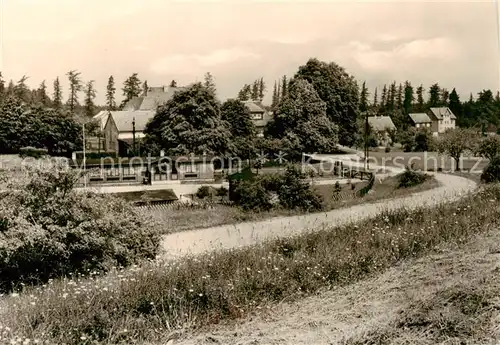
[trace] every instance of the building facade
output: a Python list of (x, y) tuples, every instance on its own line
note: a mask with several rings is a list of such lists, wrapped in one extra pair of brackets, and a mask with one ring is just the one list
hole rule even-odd
[(434, 136), (438, 136), (438, 135), (443, 133), (449, 129), (454, 129), (456, 126), (455, 121), (456, 123), (456, 117), (451, 111), (448, 107), (431, 107), (427, 113), (432, 122), (431, 126), (431, 130)]

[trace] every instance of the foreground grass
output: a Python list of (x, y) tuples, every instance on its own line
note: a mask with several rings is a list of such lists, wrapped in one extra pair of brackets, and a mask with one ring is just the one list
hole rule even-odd
[[(247, 212), (235, 207), (221, 205), (217, 205), (210, 209), (196, 209), (187, 207), (180, 209), (150, 210), (143, 208), (144, 212), (162, 224), (164, 234), (166, 234), (194, 229), (198, 229), (250, 221), (256, 221), (278, 217), (292, 216), (305, 213), (303, 211), (295, 210), (288, 210), (277, 208), (267, 212)], [(329, 211), (335, 209), (352, 206), (357, 204), (374, 202), (386, 199), (402, 197), (415, 193), (422, 192), (439, 186), (439, 183), (433, 176), (421, 184), (410, 188), (398, 188), (398, 177), (394, 176), (386, 179), (381, 182), (377, 179), (370, 193), (360, 198), (356, 193), (368, 183), (365, 181), (355, 184), (355, 188), (353, 191), (350, 185), (341, 185), (341, 193), (347, 196), (341, 200), (337, 200), (333, 198), (334, 192), (334, 185), (321, 185), (317, 184), (313, 186), (314, 190), (324, 199), (324, 208), (321, 212)]]
[(103, 277), (58, 281), (41, 288), (26, 291), (19, 296), (10, 296), (4, 300), (0, 313), (1, 340), (23, 339), (46, 340), (50, 343), (85, 344), (143, 343), (147, 341), (163, 341), (169, 332), (178, 329), (194, 328), (228, 319), (237, 318), (280, 301), (313, 293), (323, 288), (350, 283), (395, 264), (402, 259), (422, 254), (447, 241), (465, 241), (469, 236), (500, 224), (500, 186), (495, 186), (452, 204), (445, 204), (429, 209), (391, 211), (371, 220), (357, 224), (319, 231), (238, 250), (227, 250), (170, 262), (157, 261)]

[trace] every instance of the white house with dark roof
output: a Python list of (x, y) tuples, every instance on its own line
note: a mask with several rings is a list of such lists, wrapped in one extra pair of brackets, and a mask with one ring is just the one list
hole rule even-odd
[(427, 128), (431, 131), (432, 121), (429, 116), (425, 113), (410, 113), (409, 115), (411, 122), (414, 127), (418, 129)]
[(432, 122), (431, 126), (431, 130), (435, 136), (439, 135), (440, 133), (444, 133), (446, 130), (455, 128), (456, 117), (451, 110), (447, 107), (431, 107), (427, 113)]
[(378, 115), (374, 116), (368, 116), (368, 123), (373, 131), (376, 133), (377, 137), (378, 145), (385, 146), (391, 143), (390, 135), (390, 131), (395, 131), (396, 127), (392, 120), (389, 116), (381, 116)]
[(262, 137), (264, 136), (264, 130), (267, 124), (271, 119), (272, 113), (266, 110), (263, 105), (258, 102), (252, 101), (244, 101), (245, 106), (246, 106), (250, 113), (251, 119), (255, 126), (257, 130), (257, 136)]

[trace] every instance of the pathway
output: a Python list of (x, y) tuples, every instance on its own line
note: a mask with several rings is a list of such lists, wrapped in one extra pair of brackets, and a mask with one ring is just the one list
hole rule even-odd
[[(357, 205), (347, 208), (337, 209), (324, 213), (317, 213), (287, 217), (279, 217), (266, 220), (228, 225), (176, 233), (165, 236), (162, 242), (162, 247), (166, 251), (165, 255), (169, 257), (176, 257), (189, 254), (198, 254), (208, 251), (222, 249), (242, 247), (254, 244), (277, 237), (286, 237), (309, 231), (350, 223), (373, 217), (383, 211), (404, 207), (411, 208), (436, 205), (444, 201), (451, 201), (476, 188), (476, 182), (459, 176), (435, 173), (436, 179), (441, 183), (440, 187), (396, 199), (384, 200), (378, 202)], [(398, 174), (402, 169), (392, 168), (390, 174)], [(322, 159), (328, 159), (324, 155)]]

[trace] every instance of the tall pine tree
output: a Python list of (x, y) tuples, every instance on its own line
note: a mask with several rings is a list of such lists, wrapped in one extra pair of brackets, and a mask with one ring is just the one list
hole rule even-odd
[(263, 101), (266, 89), (265, 83), (262, 77), (261, 78), (259, 82), (259, 101), (261, 102)]
[(282, 94), (282, 99), (284, 99), (287, 95), (288, 86), (287, 77), (285, 74), (282, 79), (282, 86), (281, 90)]
[(116, 104), (115, 95), (116, 89), (114, 79), (115, 78), (111, 75), (108, 79), (108, 81), (106, 91), (106, 106), (109, 111), (113, 111), (116, 110)]
[(62, 105), (62, 91), (59, 79), (59, 77), (56, 77), (53, 84), (53, 107), (56, 109), (61, 109)]
[(418, 112), (424, 112), (425, 110), (424, 102), (424, 97), (423, 95), (425, 90), (423, 87), (423, 85), (418, 86), (416, 91), (417, 97), (417, 103), (415, 107), (416, 108), (415, 111)]
[(386, 85), (384, 83), (384, 86), (382, 90), (380, 105), (380, 112), (385, 112), (386, 108), (387, 108), (388, 90)]
[(438, 84), (439, 83), (432, 84), (429, 90), (429, 96), (428, 107), (437, 107), (439, 106), (441, 102), (440, 91), (441, 90)]
[(95, 107), (94, 100), (96, 96), (96, 91), (94, 87), (94, 81), (92, 80), (88, 82), (87, 81), (85, 88), (84, 108), (85, 114), (86, 116), (91, 117), (94, 115), (95, 111)]
[(406, 80), (404, 90), (404, 99), (403, 103), (404, 113), (407, 115), (411, 113), (414, 100), (414, 95), (413, 88), (410, 82)]
[(216, 87), (215, 80), (213, 76), (210, 72), (207, 72), (204, 77), (204, 83), (203, 85), (211, 92), (215, 95), (216, 93)]
[(401, 83), (400, 83), (398, 87), (396, 99), (396, 107), (398, 110), (402, 110), (403, 108), (403, 87)]
[(377, 108), (378, 104), (378, 91), (376, 87), (374, 92), (373, 107), (376, 108)]
[(449, 102), (449, 97), (450, 93), (449, 92), (446, 88), (442, 88), (440, 91), (440, 105), (446, 107), (448, 106)]
[(277, 86), (276, 81), (275, 81), (273, 89), (272, 101), (271, 105), (272, 109), (275, 109), (278, 103), (278, 99)]
[(69, 82), (69, 94), (67, 102), (67, 104), (69, 107), (70, 112), (74, 112), (79, 103), (78, 101), (79, 97), (78, 93), (83, 90), (82, 89), (82, 82), (80, 76), (81, 73), (75, 70), (72, 70), (67, 73), (68, 80)]
[(47, 94), (47, 88), (45, 80), (43, 80), (40, 85), (36, 92), (37, 97), (37, 102), (38, 102), (44, 106), (46, 107), (49, 106), (50, 100)]
[(251, 100), (254, 101), (259, 101), (259, 81), (257, 80), (255, 80), (252, 85), (251, 92)]
[(139, 78), (138, 77), (138, 73), (134, 73), (124, 81), (122, 90), (124, 98), (119, 108), (123, 108), (124, 105), (134, 97), (138, 97), (141, 93), (141, 82)]
[(360, 96), (359, 105), (359, 109), (362, 113), (363, 112), (367, 111), (369, 106), (368, 101), (369, 93), (368, 95), (368, 90), (366, 86), (366, 82), (363, 82), (361, 89)]

